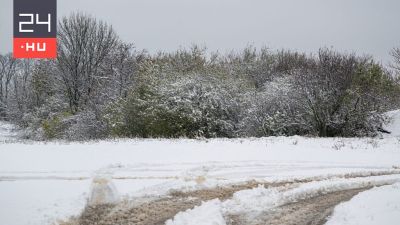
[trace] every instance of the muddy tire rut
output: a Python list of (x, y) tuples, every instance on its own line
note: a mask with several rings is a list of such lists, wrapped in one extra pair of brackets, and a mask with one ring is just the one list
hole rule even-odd
[(330, 193), (307, 199), (302, 200), (277, 207), (262, 213), (252, 218), (245, 215), (232, 215), (228, 216), (227, 223), (229, 225), (306, 225), (322, 225), (326, 223), (328, 218), (332, 213), (335, 206), (342, 202), (347, 201), (357, 194), (370, 188), (351, 189)]
[[(199, 205), (203, 202), (218, 198), (222, 201), (232, 198), (233, 194), (238, 191), (249, 189), (262, 185), (267, 188), (276, 187), (281, 187), (285, 189), (293, 188), (301, 184), (313, 181), (323, 180), (325, 179), (299, 179), (288, 182), (267, 183), (263, 182), (251, 181), (244, 183), (213, 188), (185, 192), (179, 191), (172, 191), (166, 196), (150, 200), (133, 201), (131, 200), (125, 201), (116, 205), (109, 205), (87, 206), (80, 215), (63, 222), (59, 222), (60, 225), (163, 225), (167, 220), (172, 218), (178, 213)], [(263, 213), (255, 218), (246, 219), (246, 215), (227, 215), (226, 220), (229, 225), (262, 225), (266, 224), (275, 225), (275, 224), (284, 225), (294, 224), (299, 225), (316, 225), (323, 224), (326, 218), (331, 214), (334, 207), (341, 202), (348, 200), (361, 191), (368, 189), (363, 189), (355, 189), (342, 191), (326, 194), (292, 203), (284, 205), (267, 212)], [(344, 178), (367, 177), (363, 175), (349, 175)], [(379, 172), (368, 176), (376, 176), (385, 175), (387, 174)]]
[(242, 184), (232, 185), (221, 187), (186, 192), (176, 191), (171, 192), (168, 197), (161, 198), (131, 206), (127, 206), (130, 204), (114, 205), (101, 205), (93, 207), (87, 206), (79, 217), (73, 218), (67, 222), (63, 222), (62, 225), (164, 225), (167, 220), (172, 218), (179, 212), (187, 210), (199, 205), (204, 201), (206, 201), (218, 198), (222, 201), (232, 197), (235, 192), (242, 190), (255, 188), (260, 185), (264, 185), (266, 187), (275, 187), (295, 185), (298, 183), (296, 182), (262, 183), (253, 181)]

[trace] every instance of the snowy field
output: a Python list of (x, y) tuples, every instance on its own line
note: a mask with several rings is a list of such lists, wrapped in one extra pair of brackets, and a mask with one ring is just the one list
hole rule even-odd
[(400, 183), (397, 184), (379, 187), (374, 188), (370, 190), (361, 193), (356, 196), (350, 201), (341, 204), (336, 207), (334, 213), (326, 225), (364, 225), (387, 224), (394, 224), (399, 223), (400, 219)]
[[(235, 193), (232, 199), (222, 201), (215, 199), (189, 211), (179, 213), (166, 224), (211, 224), (203, 218), (215, 219), (215, 224), (224, 224), (222, 216), (226, 213), (263, 210), (318, 193), (329, 193), (350, 188), (364, 188), (370, 185), (390, 185), (400, 181), (400, 139), (398, 131), (400, 122), (395, 126), (393, 121), (386, 129), (397, 131), (382, 138), (327, 138), (277, 137), (254, 139), (171, 140), (155, 139), (114, 140), (97, 142), (81, 143), (30, 142), (24, 143), (16, 141), (16, 134), (8, 123), (0, 123), (0, 225), (40, 225), (53, 224), (74, 215), (78, 215), (85, 206), (90, 196), (93, 178), (108, 178), (116, 190), (116, 200), (165, 195), (172, 190), (195, 190), (254, 180), (265, 182), (291, 181), (299, 179), (311, 179), (309, 182), (283, 192), (275, 189), (260, 187)], [(348, 212), (348, 208), (375, 204), (377, 197), (383, 191), (388, 201), (399, 194), (399, 184), (391, 186), (385, 186), (361, 193), (348, 202), (338, 205), (329, 224), (383, 224), (381, 223), (341, 223), (365, 215), (358, 211)], [(400, 208), (382, 198), (381, 203), (367, 208), (369, 216), (380, 210), (375, 207), (385, 207), (398, 218)], [(198, 222), (184, 223), (189, 218), (195, 218), (197, 214)], [(399, 113), (391, 115), (399, 118)]]

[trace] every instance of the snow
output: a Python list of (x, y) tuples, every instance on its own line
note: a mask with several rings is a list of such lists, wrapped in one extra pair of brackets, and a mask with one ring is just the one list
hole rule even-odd
[[(53, 220), (62, 219), (77, 213), (84, 207), (89, 196), (92, 179), (99, 174), (108, 173), (112, 179), (118, 194), (122, 197), (134, 198), (149, 195), (162, 195), (173, 189), (188, 190), (254, 179), (270, 181), (288, 180), (309, 177), (327, 178), (349, 174), (367, 175), (376, 172), (389, 172), (395, 166), (400, 165), (400, 144), (395, 138), (375, 139), (318, 139), (298, 137), (278, 137), (274, 138), (250, 139), (215, 139), (206, 141), (200, 140), (166, 140), (162, 139), (152, 140), (124, 140), (81, 143), (0, 143), (0, 189), (9, 188), (8, 192), (0, 191), (0, 207), (6, 209), (0, 211), (0, 224), (9, 224), (12, 220), (14, 225), (35, 224), (46, 224), (51, 214)], [(70, 188), (63, 199), (49, 194), (49, 190), (64, 195), (63, 189), (48, 188), (57, 185), (61, 182), (72, 183)], [(29, 185), (21, 185), (21, 182), (30, 182), (40, 184), (33, 192)], [(31, 198), (21, 198), (29, 194), (46, 201), (37, 201)], [(56, 203), (59, 207), (57, 214), (52, 211)], [(338, 143), (342, 146), (338, 151), (335, 147)], [(12, 202), (14, 208), (7, 207)], [(17, 199), (14, 203), (12, 199)]]
[(340, 204), (336, 206), (333, 215), (325, 225), (383, 225), (381, 224), (390, 225), (398, 225), (400, 220), (400, 183), (396, 183), (396, 184), (374, 188), (370, 190), (360, 193), (347, 202)]
[[(16, 135), (12, 126), (2, 121), (0, 128), (0, 145), (0, 224), (21, 225), (47, 225), (79, 213), (93, 196), (97, 178), (106, 176), (105, 188), (108, 201), (114, 202), (125, 198), (133, 199), (149, 196), (165, 195), (171, 190), (190, 190), (211, 187), (250, 180), (269, 181), (280, 181), (309, 178), (341, 182), (342, 178), (352, 175), (368, 176), (383, 172), (396, 172), (400, 165), (400, 142), (397, 137), (386, 137), (381, 139), (367, 138), (331, 138), (277, 137), (246, 139), (173, 140), (159, 139), (126, 139), (81, 143), (47, 142), (25, 142), (15, 141)], [(218, 215), (219, 203), (213, 202), (209, 212), (200, 207), (193, 210), (205, 215)], [(245, 192), (235, 194), (235, 201), (239, 201)], [(180, 219), (171, 221), (171, 223), (178, 223)], [(264, 195), (269, 195), (269, 188)], [(255, 193), (250, 192), (249, 198)], [(344, 184), (348, 181), (343, 179)]]
[[(294, 188), (266, 188), (261, 185), (259, 187), (234, 193), (233, 198), (227, 200), (222, 203), (217, 199), (205, 202), (200, 206), (185, 212), (178, 213), (173, 219), (174, 223), (166, 223), (166, 225), (181, 225), (198, 224), (194, 222), (190, 223), (189, 218), (194, 218), (198, 221), (206, 220), (211, 221), (220, 221), (214, 224), (225, 224), (219, 219), (225, 215), (232, 214), (244, 213), (251, 218), (256, 216), (260, 213), (288, 203), (290, 203), (324, 194), (345, 190), (370, 187), (372, 185), (379, 185), (392, 184), (396, 182), (400, 182), (400, 175), (388, 175), (384, 176), (359, 178), (343, 179), (345, 178), (306, 183)], [(400, 208), (394, 205), (394, 208), (399, 212)], [(340, 222), (336, 224), (344, 224)], [(398, 194), (393, 196), (395, 198)], [(396, 203), (400, 202), (398, 199)]]
[(215, 200), (208, 201), (199, 206), (192, 209), (186, 210), (188, 211), (178, 213), (173, 219), (168, 220), (165, 224), (168, 225), (195, 225), (193, 224), (200, 225), (226, 225), (225, 219), (223, 217), (221, 207), (221, 201), (218, 199), (213, 199)]
[(0, 142), (16, 140), (18, 136), (18, 132), (16, 131), (16, 127), (13, 125), (9, 123), (2, 121), (0, 121)]
[(259, 212), (273, 208), (282, 205), (303, 199), (315, 197), (322, 193), (325, 194), (344, 190), (362, 188), (368, 187), (372, 185), (377, 185), (392, 184), (400, 181), (400, 175), (387, 175), (383, 176), (375, 177), (355, 178), (345, 179), (344, 178), (319, 181), (306, 183), (301, 185), (298, 187), (284, 191), (281, 191), (277, 188), (265, 188), (262, 186), (253, 189), (240, 191), (235, 193), (232, 199), (227, 200), (223, 204), (225, 211), (230, 213), (251, 212)]
[(385, 113), (387, 114), (385, 115), (389, 117), (389, 122), (383, 126), (384, 129), (389, 131), (391, 132), (390, 136), (395, 136), (400, 137), (400, 110), (396, 110)]
[(9, 225), (31, 225), (52, 224), (59, 219), (63, 219), (70, 216), (78, 215), (85, 205), (87, 201), (87, 193), (89, 190), (90, 182), (86, 180), (81, 181), (73, 180), (18, 180), (14, 181), (0, 181), (0, 224)]
[(102, 176), (98, 176), (94, 178), (93, 178), (92, 182), (91, 191), (88, 203), (88, 205), (92, 206), (104, 204), (114, 204), (118, 202), (119, 200), (119, 195), (113, 182), (111, 178), (112, 177)]

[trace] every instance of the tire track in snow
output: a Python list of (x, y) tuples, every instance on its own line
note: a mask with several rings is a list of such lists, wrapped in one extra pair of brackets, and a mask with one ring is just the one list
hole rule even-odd
[[(69, 172), (61, 171), (39, 172), (30, 172), (26, 171), (14, 172), (8, 172), (0, 171), (0, 181), (27, 180), (85, 180), (92, 179), (92, 176), (82, 174), (88, 173), (87, 171)], [(361, 177), (378, 176), (396, 174), (400, 174), (400, 168), (393, 166), (393, 169), (367, 170), (363, 171), (353, 172), (338, 174), (331, 174), (323, 176), (312, 176), (307, 178), (307, 180), (318, 180), (334, 178), (348, 178)], [(183, 175), (159, 176), (154, 176), (144, 175), (140, 176), (122, 175), (111, 175), (111, 178), (115, 180), (126, 180), (155, 179), (176, 180), (181, 179)], [(230, 180), (222, 176), (213, 176), (209, 178), (217, 180)], [(280, 181), (283, 182), (290, 180), (296, 182), (300, 182), (303, 180), (294, 178), (293, 179), (287, 178), (287, 179)], [(112, 174), (114, 171), (106, 171), (100, 171), (100, 173), (108, 173)], [(58, 175), (61, 174), (69, 174), (67, 173), (73, 174), (75, 173), (77, 175)], [(55, 174), (53, 175), (47, 175), (49, 174)], [(204, 176), (208, 178), (205, 174)], [(188, 179), (184, 177), (182, 178)]]
[[(204, 201), (208, 201), (215, 198), (226, 199), (230, 198), (236, 191), (257, 187), (261, 183), (252, 181), (243, 184), (231, 185), (224, 187), (218, 187), (211, 189), (198, 190), (187, 192), (175, 191), (170, 193), (170, 196), (165, 197), (131, 206), (125, 202), (116, 206), (111, 205), (87, 206), (81, 215), (77, 218), (64, 223), (63, 225), (91, 225), (95, 224), (100, 225), (109, 225), (113, 224), (130, 225), (163, 225), (165, 221), (171, 218), (179, 212), (189, 209), (201, 204)], [(274, 186), (287, 185), (287, 183), (276, 183), (274, 184), (264, 184)]]
[[(327, 215), (329, 215), (334, 206), (341, 202), (349, 199), (360, 191), (368, 189), (374, 186), (392, 184), (400, 181), (400, 175), (385, 175), (387, 176), (374, 177), (343, 179), (345, 178), (311, 182), (302, 184), (296, 187), (285, 190), (274, 188), (266, 188), (262, 186), (253, 189), (240, 191), (234, 193), (233, 197), (223, 202), (213, 200), (215, 204), (209, 204), (211, 201), (206, 202), (196, 208), (177, 214), (172, 220), (168, 222), (168, 225), (182, 225), (199, 224), (203, 225), (206, 218), (209, 221), (216, 221), (223, 216), (225, 221), (215, 223), (215, 225), (226, 225), (226, 221), (230, 225), (235, 225), (288, 224), (322, 224)], [(215, 220), (208, 218), (210, 213), (206, 206), (214, 206), (210, 209)], [(189, 217), (194, 219), (188, 221)]]
[(287, 204), (273, 209), (263, 213), (260, 215), (250, 220), (242, 215), (231, 215), (227, 220), (227, 225), (304, 225), (322, 225), (326, 223), (327, 219), (332, 213), (336, 205), (349, 200), (360, 192), (370, 189), (372, 186), (365, 188), (344, 190), (326, 194), (320, 195), (319, 196)]
[[(183, 192), (185, 191), (171, 191), (168, 196), (138, 203), (126, 201), (116, 205), (87, 206), (81, 215), (65, 223), (67, 225), (90, 225), (94, 224), (103, 225), (115, 224), (128, 225), (132, 224), (139, 225), (159, 225), (164, 224), (167, 220), (171, 219), (178, 213), (200, 205), (205, 201), (209, 201), (213, 199), (227, 200), (232, 198), (235, 193), (244, 190), (250, 190), (263, 184), (267, 188), (278, 188), (287, 190), (309, 182), (322, 181), (327, 178), (314, 178), (312, 179), (297, 179), (293, 181), (279, 182), (273, 183), (252, 181), (240, 184), (235, 184), (219, 187)], [(366, 177), (365, 174), (342, 175), (337, 176), (345, 179), (361, 177)], [(380, 176), (379, 174), (373, 173), (373, 175)]]

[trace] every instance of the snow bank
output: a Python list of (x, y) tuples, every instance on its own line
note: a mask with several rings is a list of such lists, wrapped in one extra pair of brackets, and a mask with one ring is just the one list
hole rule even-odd
[(208, 201), (204, 203), (200, 206), (198, 206), (192, 209), (187, 210), (187, 211), (176, 214), (174, 218), (169, 220), (164, 224), (169, 225), (226, 225), (226, 222), (223, 217), (221, 207), (221, 201), (217, 199), (213, 199), (215, 200)]
[(261, 185), (258, 187), (253, 189), (245, 190), (234, 193), (233, 198), (225, 201), (222, 206), (225, 213), (234, 214), (243, 212), (262, 211), (267, 208), (271, 208), (276, 205), (279, 201), (282, 194), (277, 188), (266, 188)]
[(336, 207), (332, 216), (326, 224), (327, 225), (398, 225), (400, 222), (400, 182), (389, 186), (377, 187), (367, 191), (360, 193), (347, 202), (341, 204)]
[(111, 178), (109, 177), (100, 176), (93, 178), (93, 179), (91, 187), (91, 193), (90, 195), (88, 204), (92, 206), (103, 204), (114, 204), (118, 202), (119, 200), (119, 195), (114, 184), (113, 183)]
[(233, 195), (233, 198), (225, 201), (222, 205), (226, 212), (232, 213), (247, 212), (260, 212), (275, 207), (300, 200), (314, 197), (323, 194), (331, 193), (344, 190), (369, 187), (379, 185), (392, 184), (396, 182), (400, 182), (400, 175), (385, 175), (387, 176), (372, 177), (358, 178), (344, 179), (344, 178), (312, 182), (303, 184), (298, 187), (283, 192), (276, 188), (272, 188), (268, 189), (261, 186), (250, 190), (245, 190), (237, 192)]

